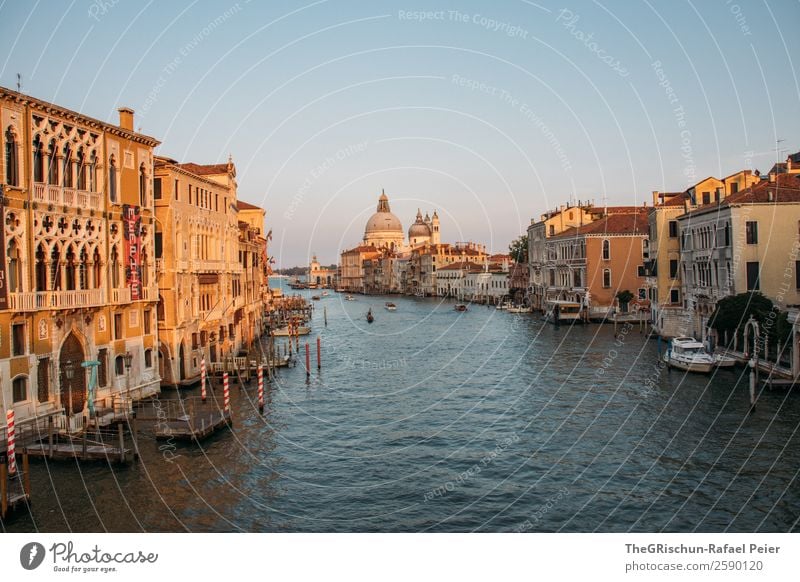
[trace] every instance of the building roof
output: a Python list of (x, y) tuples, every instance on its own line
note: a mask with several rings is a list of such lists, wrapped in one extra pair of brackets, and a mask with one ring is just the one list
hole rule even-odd
[(729, 195), (720, 202), (704, 205), (690, 212), (680, 216), (679, 219), (684, 219), (688, 217), (699, 215), (706, 212), (716, 212), (725, 207), (742, 204), (785, 204), (789, 203), (796, 204), (800, 203), (800, 174), (777, 174), (774, 182), (769, 180), (762, 180), (751, 186), (734, 194)]
[(686, 192), (682, 192), (678, 193), (665, 193), (665, 199), (668, 195), (672, 197), (659, 205), (660, 206), (683, 206), (685, 202), (689, 197)]
[(640, 236), (648, 234), (649, 227), (646, 207), (636, 207), (639, 211), (635, 213), (612, 214), (585, 225), (568, 229), (561, 233), (550, 238), (550, 240), (583, 236), (622, 235), (629, 235)]
[(456, 262), (446, 266), (438, 268), (437, 271), (451, 271), (458, 270), (479, 271), (483, 271), (483, 267), (476, 263), (469, 261), (465, 261), (461, 262)]
[(237, 209), (240, 210), (262, 210), (261, 208), (257, 206), (244, 201), (238, 200), (237, 201)]
[(352, 253), (356, 252), (360, 253), (371, 252), (377, 252), (377, 248), (372, 245), (359, 245), (359, 246), (343, 251), (343, 253)]
[(211, 175), (220, 175), (224, 174), (227, 175), (229, 170), (229, 163), (219, 164), (211, 164), (203, 165), (190, 162), (189, 163), (175, 164), (180, 168), (200, 176)]

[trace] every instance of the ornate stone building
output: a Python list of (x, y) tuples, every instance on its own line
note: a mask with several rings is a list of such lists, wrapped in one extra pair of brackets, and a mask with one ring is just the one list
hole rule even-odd
[(191, 163), (181, 164), (169, 158), (157, 157), (155, 168), (155, 189), (157, 224), (155, 251), (158, 263), (160, 301), (158, 313), (162, 383), (175, 386), (191, 384), (199, 380), (201, 359), (216, 362), (247, 347), (260, 332), (263, 307), (264, 264), (266, 255), (266, 240), (263, 235), (264, 211), (256, 206), (237, 200), (236, 168), (231, 160), (224, 164), (202, 165)]
[(110, 124), (26, 95), (0, 87), (3, 197), (0, 212), (3, 221), (0, 233), (0, 347), (0, 409), (15, 409), (18, 419), (62, 411), (59, 422), (73, 430), (80, 427), (86, 414), (91, 368), (82, 363), (96, 364), (95, 408), (111, 407), (116, 397), (145, 397), (159, 390), (156, 333), (157, 292), (154, 255), (155, 226), (152, 185), (153, 151), (159, 141), (133, 131), (133, 110), (121, 108), (119, 125)]

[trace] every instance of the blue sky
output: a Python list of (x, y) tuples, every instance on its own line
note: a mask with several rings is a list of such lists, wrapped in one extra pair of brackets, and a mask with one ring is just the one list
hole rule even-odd
[(796, 1), (620, 2), (363, 2), (133, 2), (129, 0), (0, 3), (0, 84), (13, 88), (21, 72), (24, 92), (114, 122), (122, 104), (136, 109), (136, 128), (163, 141), (158, 152), (187, 162), (217, 163), (232, 155), (237, 166), (240, 198), (266, 207), (274, 238), (271, 252), (282, 267), (302, 263), (315, 251), (323, 262), (335, 262), (339, 251), (357, 243), (382, 187), (407, 229), (418, 207), (441, 214), (444, 241), (477, 240), (500, 252), (541, 212), (573, 199), (631, 205), (650, 200), (652, 190), (680, 190), (709, 175), (727, 175), (745, 167), (767, 171), (775, 159), (776, 140), (789, 151), (800, 150), (800, 86), (798, 82), (800, 3)]

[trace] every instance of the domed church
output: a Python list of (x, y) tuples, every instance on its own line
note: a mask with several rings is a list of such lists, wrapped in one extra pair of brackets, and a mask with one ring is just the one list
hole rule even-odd
[(404, 246), (404, 241), (403, 228), (400, 220), (391, 212), (388, 199), (383, 190), (378, 202), (376, 213), (371, 216), (366, 225), (363, 241), (365, 245), (370, 245), (378, 248), (382, 248), (400, 251)]
[(378, 249), (386, 249), (391, 251), (400, 252), (425, 244), (440, 244), (439, 218), (435, 210), (432, 217), (426, 214), (424, 218), (418, 208), (416, 220), (409, 229), (408, 247), (405, 242), (402, 224), (399, 218), (391, 212), (388, 198), (383, 190), (375, 213), (370, 217), (366, 224), (363, 241), (363, 245), (372, 246)]

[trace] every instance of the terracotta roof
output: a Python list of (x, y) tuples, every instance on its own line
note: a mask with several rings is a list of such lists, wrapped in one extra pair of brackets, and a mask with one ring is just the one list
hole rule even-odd
[(374, 246), (370, 245), (361, 245), (354, 248), (343, 251), (345, 253), (357, 252), (361, 253), (366, 252), (377, 252), (377, 250)]
[(198, 175), (211, 175), (228, 174), (228, 163), (220, 164), (201, 165), (189, 162), (191, 163), (177, 164), (177, 167)]
[(636, 207), (640, 211), (636, 213), (613, 214), (582, 226), (568, 229), (561, 233), (550, 238), (551, 240), (579, 236), (611, 234), (620, 235), (634, 235), (639, 236), (648, 234), (649, 230), (647, 212), (649, 209), (645, 207)]
[(692, 215), (697, 215), (711, 211), (717, 211), (721, 208), (736, 204), (759, 204), (800, 203), (800, 174), (777, 174), (775, 182), (763, 179), (750, 187), (728, 196), (718, 203), (704, 205), (678, 218), (682, 219)]
[(683, 206), (688, 196), (684, 191), (680, 193), (665, 193), (665, 197), (672, 195), (673, 197), (658, 206)]
[(242, 210), (261, 210), (261, 208), (259, 207), (244, 201), (237, 201), (237, 209)]
[(483, 267), (476, 263), (468, 261), (462, 262), (456, 262), (441, 268), (437, 269), (437, 271), (450, 270), (460, 270), (465, 269), (469, 271), (473, 271), (478, 270), (482, 271)]

